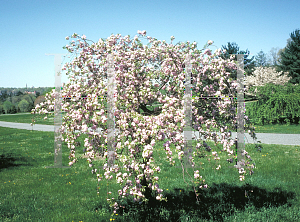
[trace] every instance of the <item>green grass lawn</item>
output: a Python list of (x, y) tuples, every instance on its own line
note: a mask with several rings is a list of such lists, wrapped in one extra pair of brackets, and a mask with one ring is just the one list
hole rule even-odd
[[(52, 115), (48, 115), (43, 114), (43, 115), (36, 114), (36, 115), (28, 113), (23, 113), (25, 114), (19, 113), (17, 114), (4, 114), (0, 115), (0, 121), (12, 122), (21, 123), (32, 123), (33, 117), (35, 121), (35, 124), (54, 125), (54, 116)], [(45, 121), (44, 117), (45, 117), (47, 116), (47, 118)], [(65, 116), (65, 114), (61, 115), (64, 116)]]
[[(100, 190), (97, 196), (97, 176), (91, 173), (91, 169), (85, 159), (81, 159), (70, 168), (44, 168), (54, 165), (54, 133), (6, 128), (0, 127), (0, 214), (1, 221), (84, 221), (195, 221), (300, 221), (300, 188), (299, 184), (300, 152), (300, 146), (292, 146), (263, 144), (262, 152), (257, 152), (253, 144), (244, 144), (255, 163), (254, 175), (246, 177), (244, 182), (238, 181), (239, 175), (237, 170), (229, 167), (234, 165), (227, 162), (227, 153), (220, 152), (221, 145), (214, 146), (208, 142), (213, 151), (217, 151), (221, 159), (221, 169), (216, 170), (217, 163), (208, 160), (211, 156), (199, 159), (200, 164), (197, 168), (210, 188), (200, 191), (200, 205), (196, 205), (196, 200), (190, 181), (188, 187), (183, 179), (182, 169), (170, 166), (166, 159), (162, 141), (156, 144), (154, 148), (154, 158), (161, 169), (161, 173), (157, 175), (160, 179), (160, 188), (164, 190), (163, 194), (169, 199), (167, 203), (151, 200), (151, 205), (147, 206), (136, 204), (129, 199), (124, 203), (125, 209), (112, 216), (106, 200), (109, 195), (106, 191), (112, 191), (112, 195), (122, 188), (113, 178), (108, 184), (105, 179), (99, 182)], [(63, 147), (63, 165), (67, 167), (69, 152), (67, 146), (64, 142)], [(105, 163), (105, 159), (100, 159), (93, 162), (98, 170)], [(79, 147), (76, 156), (83, 154), (83, 147)], [(83, 143), (85, 134), (78, 140)], [(187, 170), (193, 176), (192, 169)], [(186, 175), (184, 180), (189, 181)]]

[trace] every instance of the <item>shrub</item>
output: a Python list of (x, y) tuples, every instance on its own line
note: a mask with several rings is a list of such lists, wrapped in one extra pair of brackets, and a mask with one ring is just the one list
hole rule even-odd
[[(269, 67), (255, 67), (255, 71), (253, 72), (253, 76), (247, 76), (245, 82), (246, 90), (246, 94), (253, 95), (255, 95), (248, 92), (249, 88), (259, 86), (263, 86), (267, 84), (268, 83), (272, 83), (278, 85), (283, 85), (287, 83), (292, 78), (287, 76), (288, 74), (288, 72), (283, 73), (282, 71), (280, 72), (276, 72), (275, 68)], [(256, 93), (256, 89), (254, 92)]]
[(294, 85), (290, 83), (283, 85), (277, 85), (269, 83), (264, 86), (257, 87), (250, 90), (253, 91), (257, 88), (257, 93), (258, 101), (247, 104), (246, 115), (255, 123), (260, 125), (276, 123), (284, 123), (284, 122), (288, 125), (291, 123), (299, 123), (300, 111), (300, 88), (298, 85)]

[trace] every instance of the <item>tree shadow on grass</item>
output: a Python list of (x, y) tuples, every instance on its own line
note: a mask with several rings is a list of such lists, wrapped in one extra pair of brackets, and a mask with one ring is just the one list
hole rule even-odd
[[(167, 193), (164, 197), (167, 197), (168, 202), (156, 200), (153, 196), (149, 197), (149, 201), (147, 204), (134, 202), (131, 200), (127, 199), (122, 203), (123, 208), (118, 209), (117, 214), (128, 217), (127, 219), (123, 218), (124, 221), (133, 221), (133, 217), (137, 221), (180, 221), (180, 217), (182, 216), (184, 210), (186, 214), (189, 213), (199, 218), (208, 220), (219, 221), (223, 221), (224, 215), (229, 216), (234, 213), (234, 209), (241, 211), (245, 210), (245, 207), (252, 205), (258, 210), (264, 207), (277, 207), (285, 205), (289, 206), (293, 205), (289, 201), (295, 198), (295, 193), (293, 192), (282, 191), (281, 188), (275, 188), (275, 191), (271, 191), (247, 184), (241, 187), (225, 183), (217, 184), (214, 183), (210, 188), (203, 190), (198, 188), (197, 193), (199, 193), (200, 204), (197, 204), (194, 191), (190, 191), (188, 192), (183, 189), (174, 189), (171, 193)], [(169, 216), (162, 216), (160, 212), (166, 212), (163, 214)]]
[[(29, 163), (35, 160), (30, 159), (30, 161), (29, 162), (29, 158), (23, 157), (20, 155), (18, 155), (11, 153), (0, 154), (0, 173), (3, 169), (7, 169), (15, 167), (24, 166), (33, 166), (33, 165)], [(16, 163), (17, 162), (19, 163)]]

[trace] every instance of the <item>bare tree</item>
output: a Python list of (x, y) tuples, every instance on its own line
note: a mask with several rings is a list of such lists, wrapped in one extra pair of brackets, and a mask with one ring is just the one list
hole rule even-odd
[[(281, 49), (280, 49), (277, 54), (278, 54), (278, 65), (282, 64), (281, 63), (281, 52), (282, 54), (285, 50), (285, 48)], [(288, 37), (286, 46), (288, 46), (292, 40), (293, 39), (289, 38)]]
[(270, 65), (274, 66), (278, 65), (280, 56), (279, 53), (281, 49), (278, 47), (274, 48), (273, 46), (269, 52), (269, 59), (268, 61)]

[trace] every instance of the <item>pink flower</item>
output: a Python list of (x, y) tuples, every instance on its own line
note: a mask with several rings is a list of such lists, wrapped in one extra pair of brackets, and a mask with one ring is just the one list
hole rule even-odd
[[(194, 177), (195, 179), (199, 178), (200, 175), (198, 173), (194, 173)], [(199, 171), (198, 170), (198, 172), (199, 172)]]
[(211, 55), (212, 55), (211, 50), (209, 49), (205, 49), (204, 54)]
[(136, 118), (133, 119), (135, 120), (133, 120), (135, 124), (138, 124), (139, 122), (140, 121)]
[(83, 125), (82, 128), (82, 132), (87, 132), (88, 130), (88, 129), (87, 125)]
[(207, 44), (210, 45), (214, 44), (213, 43), (213, 41), (212, 40), (208, 40)]
[(163, 192), (163, 190), (158, 188), (157, 191), (159, 194)]

